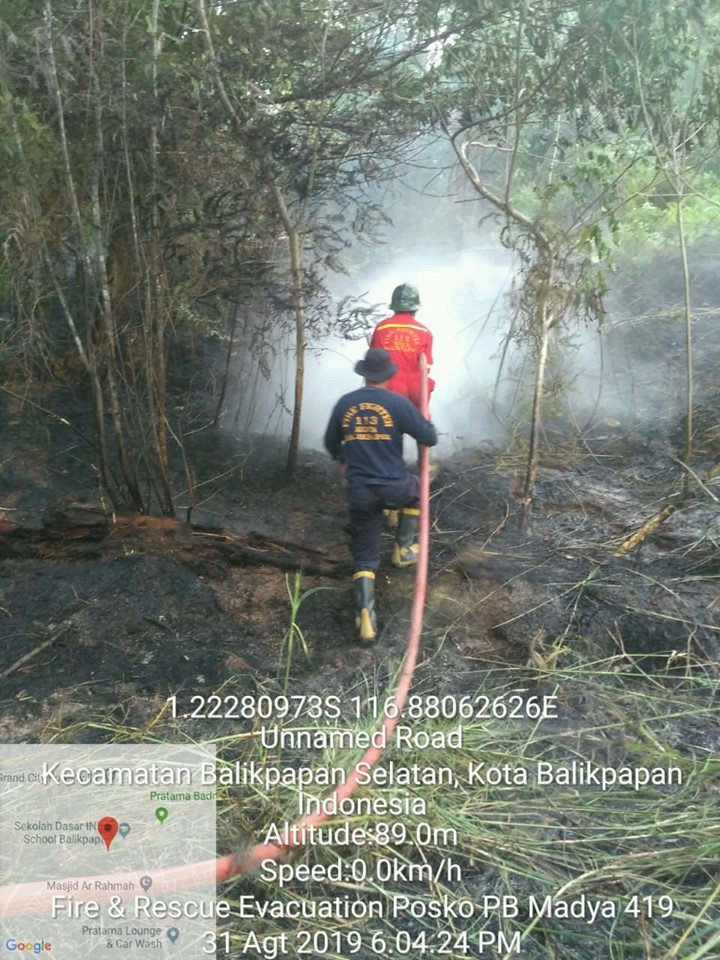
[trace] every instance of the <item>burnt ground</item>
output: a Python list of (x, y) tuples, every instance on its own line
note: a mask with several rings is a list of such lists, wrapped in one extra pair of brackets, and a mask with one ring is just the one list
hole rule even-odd
[[(107, 513), (92, 483), (93, 469), (86, 447), (65, 425), (3, 395), (0, 412), (0, 505), (6, 526), (30, 530), (36, 542), (22, 551), (6, 537), (0, 545), (0, 738), (5, 741), (103, 739), (114, 736), (113, 727), (146, 729), (157, 722), (168, 696), (281, 689), (291, 614), (289, 595), (301, 564), (300, 591), (309, 591), (296, 619), (308, 648), (305, 656), (296, 637), (290, 671), (294, 692), (347, 691), (365, 682), (384, 683), (402, 655), (413, 587), (413, 574), (385, 565), (376, 587), (382, 634), (374, 649), (361, 649), (352, 640), (352, 604), (342, 491), (335, 468), (321, 453), (305, 452), (293, 485), (281, 483), (282, 448), (266, 440), (243, 441), (209, 429), (196, 435), (191, 453), (198, 470), (197, 504), (191, 520), (206, 531), (122, 517), (89, 537), (68, 525), (68, 518), (96, 518)], [(674, 650), (679, 664), (695, 657), (716, 671), (720, 654), (720, 559), (719, 480), (693, 485), (690, 496), (668, 520), (625, 557), (615, 556), (619, 544), (677, 493), (680, 471), (669, 443), (605, 423), (572, 450), (545, 463), (541, 469), (531, 529), (521, 533), (514, 491), (523, 463), (506, 454), (477, 452), (443, 460), (433, 489), (430, 574), (426, 617), (416, 689), (457, 692), (458, 682), (471, 688), (490, 663), (535, 666), (560, 650), (654, 654)], [(207, 548), (222, 532), (267, 536), (269, 559), (227, 556)], [(42, 403), (79, 418), (81, 400), (59, 389)], [(698, 464), (698, 477), (713, 463)]]
[[(611, 422), (569, 446), (558, 436), (540, 472), (531, 529), (521, 532), (515, 490), (524, 466), (519, 456), (479, 451), (443, 460), (432, 493), (431, 554), (424, 633), (412, 693), (459, 694), (525, 688), (540, 696), (561, 690), (562, 716), (537, 736), (533, 720), (517, 735), (520, 754), (531, 739), (542, 756), (590, 756), (611, 763), (633, 763), (649, 740), (691, 769), (707, 771), (681, 795), (603, 798), (602, 805), (573, 789), (520, 794), (499, 838), (504, 865), (487, 858), (484, 837), (466, 837), (453, 854), (464, 868), (457, 894), (477, 899), (504, 891), (547, 895), (620, 849), (645, 858), (647, 875), (628, 865), (634, 891), (673, 890), (686, 912), (652, 929), (663, 952), (676, 942), (714, 884), (717, 786), (709, 765), (720, 750), (717, 690), (720, 667), (720, 484), (693, 481), (685, 501), (675, 500), (681, 473), (669, 442)], [(194, 436), (198, 499), (191, 525), (159, 518), (109, 517), (96, 489), (88, 450), (66, 426), (0, 396), (0, 742), (179, 741), (229, 738), (222, 755), (234, 760), (245, 722), (171, 719), (167, 698), (175, 695), (183, 713), (196, 694), (278, 693), (284, 691), (291, 599), (297, 575), (303, 599), (297, 617), (308, 655), (295, 635), (287, 692), (363, 696), (386, 689), (403, 656), (414, 576), (385, 564), (376, 588), (382, 632), (374, 649), (360, 648), (352, 638), (352, 597), (343, 496), (336, 469), (321, 453), (305, 452), (293, 485), (282, 484), (283, 449), (266, 440), (243, 441), (208, 429)], [(545, 921), (524, 943), (525, 956), (604, 960), (616, 935), (628, 943), (612, 954), (630, 960), (656, 956), (631, 917), (588, 927), (585, 920)], [(276, 798), (225, 796), (218, 852), (241, 849), (277, 817)], [(644, 702), (627, 707), (587, 682), (583, 671), (628, 669), (635, 685), (639, 659), (643, 681), (655, 682), (655, 716), (646, 719)], [(625, 538), (670, 502), (677, 511), (631, 551), (616, 555)], [(226, 898), (238, 890), (262, 902), (276, 893), (251, 874), (221, 888)], [(83, 402), (57, 390), (42, 402), (79, 421)], [(296, 883), (287, 896), (323, 898), (342, 888)], [(469, 788), (461, 802), (492, 817), (493, 800)], [(682, 704), (673, 699), (691, 674), (699, 674), (702, 693)], [(425, 896), (424, 884), (399, 877), (398, 892)], [(628, 840), (604, 835), (606, 821), (627, 824)], [(695, 471), (701, 479), (720, 454), (708, 449)], [(655, 831), (642, 820), (646, 803), (664, 825)], [(547, 841), (534, 860), (536, 822)], [(588, 851), (586, 862), (572, 860), (573, 843)], [(423, 937), (428, 930), (411, 921), (402, 930)], [(608, 896), (607, 882), (587, 886), (595, 896)], [(246, 926), (234, 916), (229, 928), (237, 938)], [(681, 825), (697, 821), (697, 832), (685, 836)], [(554, 664), (569, 665), (560, 683)], [(503, 748), (487, 741), (485, 756)], [(556, 873), (555, 856), (569, 860)], [(434, 866), (444, 853), (427, 852)], [(493, 801), (505, 809), (502, 788)]]

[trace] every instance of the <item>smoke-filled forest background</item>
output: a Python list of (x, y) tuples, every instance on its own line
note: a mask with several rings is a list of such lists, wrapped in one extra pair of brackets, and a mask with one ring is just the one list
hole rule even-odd
[[(0, 273), (2, 374), (6, 391), (31, 382), (79, 385), (92, 404), (95, 426), (87, 448), (104, 498), (140, 511), (174, 514), (178, 490), (193, 486), (193, 468), (184, 438), (209, 425), (239, 436), (267, 432), (287, 440), (286, 474), (294, 475), (300, 442), (318, 447), (328, 409), (337, 394), (355, 386), (352, 368), (397, 282), (417, 283), (437, 347), (435, 415), (448, 453), (491, 441), (524, 444), (528, 466), (519, 493), (530, 503), (539, 459), (554, 426), (579, 436), (594, 426), (666, 417), (679, 460), (691, 466), (701, 426), (708, 398), (695, 387), (695, 367), (714, 331), (720, 293), (714, 280), (720, 194), (717, 157), (720, 17), (713, 3), (664, 0), (542, 0), (536, 3), (330, 0), (279, 2), (159, 0), (3, 0), (1, 6)], [(206, 396), (202, 410), (183, 402), (183, 386)]]

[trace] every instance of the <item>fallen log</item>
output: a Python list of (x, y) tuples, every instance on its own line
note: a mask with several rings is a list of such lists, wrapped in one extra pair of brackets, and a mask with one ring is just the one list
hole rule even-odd
[(128, 514), (103, 515), (93, 508), (84, 510), (75, 507), (68, 511), (56, 510), (40, 524), (14, 524), (6, 520), (0, 521), (0, 557), (42, 558), (71, 560), (140, 552), (168, 555), (180, 563), (194, 562), (198, 559), (235, 564), (246, 563), (333, 577), (345, 576), (347, 564), (311, 547), (251, 532), (233, 531), (223, 528), (189, 524), (170, 518)]
[[(655, 514), (621, 544), (614, 553), (614, 557), (623, 557), (635, 547), (642, 543), (649, 535), (653, 533), (682, 506), (687, 499), (687, 492), (683, 495), (678, 494), (674, 503), (668, 504)], [(720, 464), (716, 464), (702, 477), (693, 476), (699, 486), (703, 487), (720, 474)]]
[(17, 660), (6, 669), (0, 673), (0, 680), (7, 677), (52, 644), (64, 634), (69, 629), (69, 624), (65, 624), (61, 629), (57, 631), (54, 635), (37, 645)]
[(614, 553), (614, 557), (623, 557), (635, 547), (642, 543), (645, 539), (662, 525), (677, 509), (677, 505), (671, 504), (666, 506), (642, 525), (639, 529), (626, 539)]

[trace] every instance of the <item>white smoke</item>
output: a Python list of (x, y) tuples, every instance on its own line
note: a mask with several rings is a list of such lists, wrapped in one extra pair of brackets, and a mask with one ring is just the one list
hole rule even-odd
[[(431, 401), (431, 414), (440, 434), (440, 452), (452, 452), (499, 437), (499, 424), (488, 411), (498, 364), (498, 357), (507, 309), (506, 297), (512, 277), (510, 260), (499, 257), (496, 249), (476, 249), (443, 256), (421, 251), (403, 256), (353, 279), (344, 278), (333, 286), (338, 296), (357, 295), (367, 291), (366, 301), (388, 305), (394, 287), (405, 282), (413, 284), (419, 289), (422, 305), (416, 317), (431, 329), (434, 337), (434, 363), (431, 374), (437, 385)], [(332, 406), (339, 397), (361, 385), (361, 380), (352, 370), (367, 348), (367, 341), (349, 341), (335, 338), (322, 344), (322, 350), (313, 350), (307, 360), (302, 439), (303, 446), (322, 450), (322, 438)], [(389, 307), (382, 316), (390, 315)]]

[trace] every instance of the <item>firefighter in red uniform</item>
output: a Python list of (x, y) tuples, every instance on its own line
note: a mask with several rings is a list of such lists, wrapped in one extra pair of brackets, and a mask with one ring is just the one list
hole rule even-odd
[[(393, 292), (390, 306), (394, 314), (378, 323), (374, 330), (370, 346), (374, 348), (383, 348), (390, 352), (393, 363), (398, 366), (398, 373), (387, 383), (387, 389), (409, 398), (420, 409), (421, 393), (420, 355), (424, 354), (429, 368), (433, 361), (432, 353), (433, 339), (431, 331), (414, 317), (421, 304), (418, 291), (413, 285), (405, 283), (396, 287)], [(428, 397), (433, 390), (435, 382), (428, 378)]]

